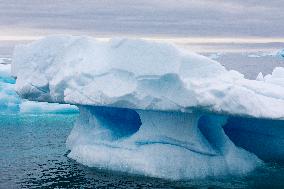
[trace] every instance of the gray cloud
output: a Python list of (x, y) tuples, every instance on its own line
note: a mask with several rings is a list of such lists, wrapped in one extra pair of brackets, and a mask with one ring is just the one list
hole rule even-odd
[(37, 0), (0, 0), (0, 33), (9, 35), (10, 33), (23, 34), (41, 34), (64, 33), (63, 32), (81, 34), (79, 33), (110, 35), (120, 34), (123, 35), (157, 35), (180, 36), (191, 36), (246, 37), (256, 36), (263, 37), (284, 37), (284, 19), (283, 2), (274, 0), (267, 1), (263, 0), (229, 0), (225, 1), (217, 0), (153, 0), (149, 1), (141, 0), (134, 1), (130, 0), (102, 1), (72, 0), (47, 0), (43, 1)]

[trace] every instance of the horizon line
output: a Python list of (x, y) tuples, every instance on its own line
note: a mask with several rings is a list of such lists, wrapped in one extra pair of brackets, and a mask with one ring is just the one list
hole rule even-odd
[[(247, 44), (268, 43), (284, 43), (284, 38), (276, 37), (182, 37), (150, 36), (146, 36), (124, 35), (119, 35), (111, 37), (104, 37), (93, 35), (73, 35), (76, 36), (88, 36), (96, 38), (98, 40), (103, 41), (107, 41), (111, 39), (112, 38), (126, 38), (139, 39), (150, 40), (160, 42), (170, 42), (179, 44), (194, 43), (200, 44), (217, 43), (229, 44), (233, 43), (240, 44)], [(52, 35), (41, 35), (43, 36), (35, 35), (0, 35), (0, 41), (33, 41), (41, 39), (48, 36), (64, 35), (65, 34), (54, 34)], [(65, 35), (70, 35), (71, 34), (67, 34)]]

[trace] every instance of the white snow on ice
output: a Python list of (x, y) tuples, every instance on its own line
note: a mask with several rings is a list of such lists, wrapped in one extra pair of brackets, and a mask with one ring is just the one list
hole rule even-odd
[[(84, 105), (91, 105), (130, 108), (150, 110), (165, 110), (186, 112), (198, 108), (213, 112), (267, 118), (284, 119), (284, 87), (278, 82), (263, 82), (245, 79), (243, 75), (233, 70), (229, 71), (217, 62), (195, 53), (189, 53), (170, 44), (157, 43), (140, 40), (118, 39), (102, 42), (89, 37), (54, 36), (25, 45), (17, 46), (14, 52), (12, 68), (12, 75), (17, 76), (16, 90), (23, 97), (31, 100)], [(273, 78), (284, 82), (282, 77), (278, 73), (282, 68), (276, 68), (272, 74)]]

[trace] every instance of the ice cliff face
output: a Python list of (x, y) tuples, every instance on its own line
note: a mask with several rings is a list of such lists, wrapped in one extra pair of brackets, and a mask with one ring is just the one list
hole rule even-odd
[[(217, 62), (200, 55), (187, 52), (172, 45), (139, 40), (121, 39), (114, 39), (107, 42), (101, 42), (89, 37), (54, 36), (26, 45), (19, 46), (15, 49), (12, 67), (12, 74), (17, 77), (16, 88), (17, 92), (21, 97), (36, 101), (55, 102), (78, 105), (80, 111), (80, 115), (73, 130), (67, 140), (67, 147), (71, 150), (70, 157), (86, 165), (159, 177), (175, 179), (181, 179), (230, 174), (240, 174), (248, 172), (261, 164), (261, 160), (251, 153), (235, 146), (225, 133), (222, 127), (234, 128), (237, 124), (232, 117), (238, 116), (245, 120), (252, 119), (260, 119), (284, 120), (284, 68), (276, 68), (272, 74), (257, 80), (246, 80), (242, 74), (235, 71), (228, 71)], [(284, 157), (284, 152), (278, 146), (275, 150)], [(260, 132), (266, 132), (260, 128)]]

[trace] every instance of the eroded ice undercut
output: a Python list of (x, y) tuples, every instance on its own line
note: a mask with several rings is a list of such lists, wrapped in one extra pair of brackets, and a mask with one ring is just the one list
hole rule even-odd
[(222, 126), (226, 124), (227, 117), (214, 115), (203, 115), (198, 113), (165, 112), (155, 111), (135, 110), (116, 108), (108, 108), (89, 106), (80, 106), (80, 116), (67, 140), (67, 146), (71, 151), (68, 156), (85, 165), (111, 169), (119, 171), (124, 171), (151, 176), (174, 179), (180, 179), (197, 178), (209, 176), (217, 176), (231, 174), (242, 174), (252, 170), (262, 163), (256, 156), (246, 151), (235, 146), (224, 133)]

